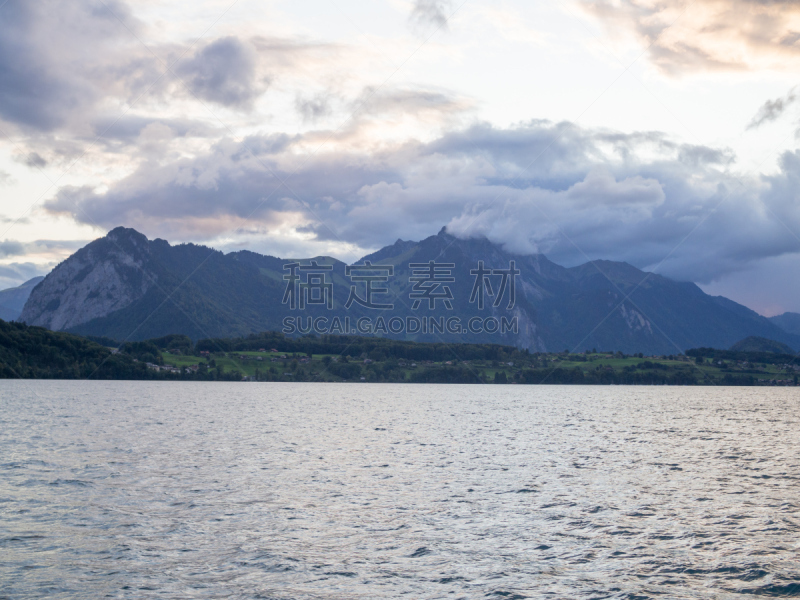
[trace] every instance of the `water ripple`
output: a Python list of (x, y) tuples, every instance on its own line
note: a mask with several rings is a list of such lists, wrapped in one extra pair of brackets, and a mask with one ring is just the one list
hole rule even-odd
[(11, 382), (0, 382), (0, 593), (0, 598), (267, 598), (271, 599), (484, 598), (492, 599), (553, 598), (583, 599), (800, 597), (800, 438), (797, 434), (800, 396), (793, 388), (574, 387), (156, 383), (152, 382)]

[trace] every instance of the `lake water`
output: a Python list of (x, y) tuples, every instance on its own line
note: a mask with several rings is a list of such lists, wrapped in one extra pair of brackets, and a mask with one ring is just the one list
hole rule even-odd
[(256, 598), (275, 599), (486, 598), (500, 600), (527, 598), (735, 598), (800, 596), (800, 392), (789, 388), (715, 388), (205, 383), (0, 381), (0, 598)]

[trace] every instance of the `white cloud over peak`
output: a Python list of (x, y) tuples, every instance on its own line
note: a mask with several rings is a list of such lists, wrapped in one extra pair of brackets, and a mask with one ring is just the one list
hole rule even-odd
[[(786, 233), (781, 223), (800, 232), (800, 205), (796, 198), (800, 174), (798, 153), (785, 153), (779, 173), (760, 179), (740, 180), (727, 171), (730, 155), (717, 149), (676, 144), (657, 134), (623, 134), (539, 121), (504, 130), (484, 124), (443, 136), (429, 143), (400, 144), (378, 153), (324, 152), (309, 156), (292, 152), (302, 137), (255, 137), (245, 143), (220, 142), (207, 155), (163, 165), (145, 165), (101, 195), (88, 188), (63, 190), (45, 206), (50, 211), (111, 228), (122, 223), (139, 228), (148, 235), (187, 240), (214, 240), (232, 229), (254, 227), (264, 232), (292, 229), (309, 243), (327, 241), (369, 251), (397, 238), (418, 239), (434, 233), (443, 225), (460, 237), (483, 236), (519, 253), (543, 252), (558, 263), (575, 264), (598, 258), (621, 260), (683, 280), (710, 282), (760, 259), (797, 251), (797, 240)], [(658, 151), (655, 158), (643, 162), (638, 156)]]

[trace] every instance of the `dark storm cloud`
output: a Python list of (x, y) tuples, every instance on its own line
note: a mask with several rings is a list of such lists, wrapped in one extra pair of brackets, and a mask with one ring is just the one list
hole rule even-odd
[(796, 102), (797, 97), (793, 88), (784, 97), (766, 101), (759, 109), (748, 126), (748, 129), (756, 128), (765, 123), (774, 121), (781, 117), (790, 106)]
[(204, 156), (161, 165), (148, 163), (101, 195), (88, 188), (62, 190), (46, 209), (111, 228), (123, 222), (150, 235), (176, 240), (209, 239), (241, 228), (294, 228), (322, 240), (344, 242), (369, 250), (398, 239), (421, 239), (444, 226), (461, 237), (484, 236), (516, 253), (543, 252), (559, 263), (575, 264), (596, 258), (623, 260), (680, 279), (707, 282), (762, 259), (798, 251), (798, 242), (786, 229), (800, 233), (800, 154), (785, 153), (779, 173), (761, 180), (735, 180), (724, 171), (732, 156), (725, 150), (673, 143), (660, 133), (630, 134), (584, 129), (571, 124), (537, 121), (505, 130), (482, 124), (445, 135), (428, 144), (407, 143), (370, 154), (337, 151), (308, 156), (294, 150), (303, 137), (254, 136), (241, 143), (221, 142)]

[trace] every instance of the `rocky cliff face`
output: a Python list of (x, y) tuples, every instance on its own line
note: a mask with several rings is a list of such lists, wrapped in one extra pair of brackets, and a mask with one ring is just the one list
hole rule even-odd
[(146, 237), (133, 230), (120, 227), (112, 231), (104, 238), (96, 240), (80, 250), (58, 266), (35, 287), (18, 319), (30, 325), (42, 326), (54, 330), (64, 330), (107, 315), (124, 308), (142, 297), (155, 282), (157, 276), (149, 270), (150, 246)]

